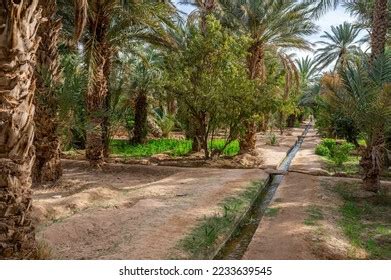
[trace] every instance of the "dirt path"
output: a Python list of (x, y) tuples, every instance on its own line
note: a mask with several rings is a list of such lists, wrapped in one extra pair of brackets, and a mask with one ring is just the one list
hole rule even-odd
[[(56, 259), (154, 259), (187, 258), (184, 254), (176, 248), (177, 243), (196, 225), (198, 220), (207, 215), (211, 215), (217, 210), (219, 202), (244, 190), (253, 181), (266, 180), (267, 174), (258, 169), (252, 170), (189, 169), (116, 165), (101, 173), (95, 173), (87, 169), (83, 163), (67, 163), (63, 185), (73, 181), (77, 173), (77, 191), (69, 192), (68, 188), (59, 187), (51, 192), (37, 191), (35, 195), (36, 215), (38, 220), (41, 219), (38, 236), (52, 248), (52, 257)], [(51, 213), (55, 216), (48, 220), (47, 214)]]
[(278, 145), (273, 146), (266, 144), (270, 140), (268, 135), (261, 134), (257, 135), (257, 141), (256, 150), (261, 156), (263, 160), (262, 168), (266, 169), (268, 168), (272, 169), (276, 169), (281, 162), (285, 157), (290, 148), (294, 145), (298, 138), (298, 136), (302, 135), (304, 128), (302, 127), (300, 128), (293, 128), (287, 133), (281, 136), (278, 132), (274, 132), (278, 140)]
[[(330, 203), (336, 203), (335, 198), (332, 194), (326, 192), (322, 185), (323, 180), (329, 180), (324, 177), (318, 177), (294, 172), (290, 172), (284, 179), (277, 191), (272, 203), (269, 208), (269, 215), (265, 215), (250, 244), (247, 251), (244, 256), (244, 259), (308, 259), (333, 258), (324, 253), (317, 252), (318, 249), (317, 244), (319, 240), (319, 228), (305, 223), (312, 211), (315, 211), (322, 206), (326, 207)], [(314, 152), (315, 147), (319, 141), (315, 130), (311, 129), (308, 134), (302, 147), (292, 163), (290, 170), (311, 174), (318, 174), (324, 172), (321, 168), (321, 159)]]

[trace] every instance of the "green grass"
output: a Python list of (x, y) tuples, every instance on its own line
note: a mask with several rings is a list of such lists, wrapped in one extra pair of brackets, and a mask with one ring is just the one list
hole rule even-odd
[(306, 212), (307, 212), (308, 216), (304, 221), (305, 226), (306, 225), (313, 226), (317, 225), (317, 222), (324, 219), (324, 216), (321, 209), (317, 206), (313, 205), (308, 208)]
[(272, 208), (267, 208), (265, 212), (265, 216), (269, 217), (273, 217), (277, 216), (280, 210), (280, 208), (279, 207), (276, 207)]
[[(235, 140), (228, 144), (226, 148), (223, 151), (223, 155), (230, 156), (234, 156), (238, 154), (240, 149), (238, 140)], [(226, 141), (222, 139), (216, 139), (212, 141), (209, 144), (211, 150), (217, 150), (221, 151), (226, 143)]]
[(140, 145), (132, 145), (126, 140), (112, 140), (110, 144), (110, 148), (112, 153), (116, 155), (139, 158), (144, 157), (148, 157), (157, 154), (164, 153), (168, 153), (175, 156), (183, 156), (189, 154), (191, 151), (192, 142), (189, 140), (163, 139), (159, 139), (155, 140), (149, 140), (146, 144)]
[(336, 190), (345, 201), (339, 210), (342, 216), (340, 223), (344, 233), (355, 247), (365, 249), (368, 253), (370, 259), (391, 259), (391, 198), (389, 195), (381, 194), (368, 198), (360, 198), (353, 194), (359, 191), (360, 185), (356, 184), (339, 183), (336, 187)]
[(253, 202), (260, 190), (264, 186), (264, 182), (260, 182), (256, 183), (253, 183), (243, 192), (237, 196), (225, 199), (220, 205), (220, 211), (212, 216), (205, 217), (201, 220), (199, 225), (195, 227), (191, 233), (182, 240), (180, 241), (179, 245), (194, 258), (199, 258), (203, 259), (208, 258), (215, 248), (217, 242), (220, 237), (228, 234), (233, 231), (238, 219), (251, 207), (251, 203)]
[[(132, 145), (126, 140), (111, 140), (110, 147), (112, 154), (117, 155), (136, 158), (149, 157), (156, 154), (165, 153), (169, 154), (173, 156), (185, 156), (191, 153), (192, 147), (192, 140), (162, 139), (157, 139), (155, 140), (149, 140), (146, 144), (140, 145)], [(227, 156), (233, 156), (239, 153), (239, 141), (233, 141), (224, 149), (223, 154)], [(211, 149), (215, 149), (222, 150), (225, 144), (225, 140), (217, 139), (209, 144)]]
[(326, 168), (329, 172), (333, 172), (344, 173), (348, 175), (350, 175), (359, 174), (360, 170), (359, 162), (360, 158), (361, 157), (355, 156), (349, 156), (349, 157), (348, 161), (339, 166), (332, 161), (328, 157), (322, 156), (326, 164)]

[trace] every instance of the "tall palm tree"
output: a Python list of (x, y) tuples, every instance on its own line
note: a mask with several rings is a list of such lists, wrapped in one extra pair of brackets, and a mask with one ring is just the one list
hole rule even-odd
[(56, 91), (60, 83), (61, 76), (58, 47), (61, 25), (61, 21), (56, 15), (57, 5), (56, 0), (39, 0), (39, 4), (43, 11), (43, 16), (47, 20), (40, 25), (38, 30), (38, 34), (41, 38), (41, 42), (38, 49), (37, 56), (37, 64), (36, 71), (37, 87), (35, 97), (36, 112), (35, 117), (35, 125), (36, 129), (34, 141), (34, 145), (36, 150), (36, 158), (34, 166), (33, 175), (34, 180), (39, 183), (56, 181), (61, 176), (62, 172), (60, 157), (60, 142), (57, 133), (58, 127), (57, 114), (58, 104), (56, 96)]
[[(253, 42), (248, 51), (249, 55), (247, 60), (249, 79), (258, 80), (261, 84), (266, 78), (265, 53), (267, 49), (274, 49), (278, 50), (280, 59), (287, 58), (286, 50), (290, 49), (311, 50), (311, 45), (305, 36), (315, 33), (318, 27), (312, 22), (311, 5), (306, 3), (300, 3), (290, 0), (242, 0), (240, 1), (221, 1), (220, 5), (223, 12), (223, 22), (234, 29), (250, 36)], [(250, 152), (255, 149), (255, 123), (251, 120), (247, 125), (247, 131), (240, 144), (242, 152)], [(283, 61), (282, 65), (290, 65), (289, 61)]]
[(316, 43), (322, 46), (317, 49), (316, 54), (315, 60), (317, 61), (317, 65), (321, 70), (334, 64), (334, 72), (339, 68), (337, 67), (342, 67), (346, 66), (352, 55), (356, 54), (360, 52), (360, 48), (357, 41), (360, 30), (355, 27), (349, 23), (345, 22), (343, 24), (336, 26), (331, 26), (331, 33), (325, 31), (323, 35), (321, 35), (322, 40)]
[(41, 16), (38, 10), (38, 0), (14, 1), (7, 0), (1, 2), (0, 7), (0, 90), (1, 94), (0, 101), (0, 239), (0, 258), (26, 258), (33, 257), (35, 245), (34, 229), (30, 213), (32, 200), (31, 185), (31, 172), (34, 160), (34, 151), (33, 147), (34, 127), (33, 121), (34, 115), (34, 108), (33, 101), (35, 89), (34, 71), (36, 51), (40, 40), (36, 35)]
[[(384, 54), (386, 42), (387, 42), (387, 33), (390, 26), (390, 13), (389, 0), (373, 0), (372, 10), (371, 12), (372, 16), (371, 21), (371, 47), (372, 51), (371, 58), (372, 60), (380, 55)], [(338, 4), (342, 3), (348, 4), (348, 8), (352, 6), (348, 3), (353, 2), (350, 0), (305, 0), (305, 2), (314, 5), (314, 13), (317, 17), (321, 15), (328, 10), (333, 8), (337, 8)], [(371, 0), (366, 2), (371, 2)]]
[[(109, 90), (109, 80), (113, 57), (125, 43), (126, 45), (133, 41), (129, 37), (137, 38), (144, 41), (149, 40), (162, 45), (170, 44), (161, 36), (165, 31), (166, 26), (170, 24), (170, 17), (174, 11), (173, 7), (166, 2), (160, 3), (161, 1), (133, 1), (90, 0), (88, 6), (88, 18), (86, 26), (87, 31), (84, 40), (86, 58), (88, 82), (86, 98), (87, 127), (86, 142), (86, 157), (90, 161), (91, 165), (99, 167), (104, 161), (104, 157), (105, 145), (107, 148), (107, 115), (109, 110), (108, 106), (110, 97)], [(135, 27), (137, 27), (137, 35), (133, 32)]]
[(160, 72), (158, 67), (160, 54), (155, 51), (149, 51), (146, 55), (143, 60), (137, 59), (133, 69), (133, 74), (130, 83), (130, 88), (133, 94), (135, 94), (134, 109), (135, 115), (134, 132), (133, 137), (131, 140), (133, 144), (141, 144), (145, 143), (148, 127), (147, 121), (148, 117), (148, 100), (156, 89), (156, 85), (161, 73)]

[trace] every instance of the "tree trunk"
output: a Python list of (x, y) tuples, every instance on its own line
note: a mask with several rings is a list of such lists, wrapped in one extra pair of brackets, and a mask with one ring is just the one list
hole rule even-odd
[(371, 37), (371, 47), (372, 51), (371, 58), (372, 60), (379, 56), (384, 54), (385, 50), (385, 47), (387, 39), (387, 33), (389, 24), (388, 19), (389, 21), (388, 6), (388, 0), (375, 0), (375, 4), (373, 14), (373, 23)]
[(135, 122), (134, 133), (132, 141), (133, 144), (143, 144), (145, 143), (148, 132), (147, 125), (148, 109), (147, 96), (144, 92), (139, 92), (136, 98), (135, 105)]
[(104, 122), (105, 110), (105, 102), (108, 90), (108, 84), (105, 73), (106, 55), (107, 50), (109, 47), (107, 40), (108, 31), (110, 20), (107, 13), (106, 14), (104, 3), (97, 2), (88, 17), (88, 29), (94, 45), (90, 47), (90, 57), (93, 57), (93, 61), (88, 61), (87, 64), (89, 68), (90, 75), (89, 80), (89, 85), (87, 90), (86, 103), (87, 130), (86, 135), (86, 158), (89, 160), (92, 167), (99, 168), (103, 165), (104, 161), (104, 142), (103, 144), (104, 135), (102, 127)]
[(253, 153), (255, 152), (256, 144), (256, 125), (255, 121), (251, 120), (250, 120), (245, 123), (245, 132), (243, 136), (239, 139), (240, 150), (240, 154), (249, 153)]
[(368, 191), (374, 192), (378, 192), (380, 189), (380, 176), (383, 168), (384, 154), (384, 134), (382, 134), (382, 130), (380, 130), (379, 133), (375, 133), (370, 142), (363, 152), (362, 157), (360, 161), (360, 165), (363, 169), (364, 173), (363, 183), (364, 181), (364, 189)]
[(0, 13), (0, 134), (0, 259), (18, 259), (35, 257), (35, 239), (31, 216), (32, 195), (31, 188), (31, 172), (34, 160), (33, 140), (34, 136), (34, 108), (33, 101), (35, 89), (34, 70), (36, 60), (35, 55), (40, 41), (36, 35), (41, 16), (37, 10), (38, 0), (24, 1), (2, 1)]
[[(257, 79), (262, 82), (266, 79), (266, 75), (264, 59), (264, 50), (262, 46), (255, 44), (249, 49), (249, 53), (247, 63), (249, 78), (253, 80)], [(252, 153), (255, 151), (256, 141), (256, 124), (254, 120), (247, 120), (245, 127), (245, 131), (244, 135), (240, 139), (240, 154), (247, 153)]]
[[(380, 190), (380, 176), (383, 168), (384, 162), (385, 139), (384, 138), (385, 131), (383, 125), (379, 130), (374, 132), (370, 143), (365, 150), (361, 159), (360, 164), (364, 171), (364, 176), (363, 180), (364, 184), (364, 189), (368, 191), (377, 192)], [(373, 18), (371, 38), (371, 59), (372, 61), (384, 54), (387, 37), (387, 33), (389, 24), (388, 19), (389, 19), (388, 8), (388, 0), (375, 0), (375, 4), (373, 14)]]
[(59, 179), (62, 174), (62, 170), (60, 158), (60, 142), (57, 133), (58, 123), (57, 116), (58, 102), (56, 96), (56, 90), (61, 79), (58, 48), (58, 39), (61, 27), (61, 22), (56, 16), (56, 1), (50, 0), (39, 0), (39, 4), (43, 9), (43, 17), (47, 19), (40, 26), (38, 30), (38, 35), (42, 38), (37, 53), (37, 64), (36, 71), (37, 87), (35, 95), (35, 99), (36, 113), (34, 118), (36, 127), (34, 143), (36, 151), (36, 159), (33, 170), (33, 180), (37, 183), (42, 183), (53, 182)]
[(112, 59), (113, 53), (111, 49), (107, 48), (105, 52), (105, 60), (104, 73), (107, 83), (107, 88), (108, 88), (104, 103), (104, 117), (102, 125), (103, 140), (103, 147), (104, 145), (103, 152), (104, 158), (108, 158), (110, 154), (110, 149), (109, 149), (111, 133), (110, 126), (111, 99), (110, 83), (110, 79), (112, 64)]

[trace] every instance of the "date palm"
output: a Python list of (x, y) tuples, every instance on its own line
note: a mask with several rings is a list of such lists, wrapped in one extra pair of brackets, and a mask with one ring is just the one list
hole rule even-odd
[(58, 104), (56, 93), (57, 88), (59, 87), (61, 76), (58, 47), (61, 26), (61, 22), (57, 15), (57, 4), (55, 0), (39, 0), (39, 4), (43, 11), (43, 16), (47, 20), (40, 25), (38, 31), (38, 35), (42, 38), (37, 53), (37, 64), (36, 71), (37, 87), (35, 97), (36, 112), (35, 117), (35, 125), (36, 129), (34, 143), (36, 154), (36, 158), (33, 171), (33, 178), (38, 183), (52, 182), (57, 180), (61, 176), (62, 172), (60, 157), (60, 142), (57, 134), (58, 126), (57, 114)]
[(374, 60), (365, 57), (359, 63), (349, 63), (346, 68), (341, 68), (338, 75), (334, 75), (333, 79), (326, 83), (323, 90), (324, 95), (331, 95), (331, 99), (342, 108), (347, 116), (351, 117), (354, 122), (362, 133), (366, 143), (366, 148), (363, 150), (360, 164), (364, 172), (364, 188), (369, 191), (378, 192), (380, 189), (380, 174), (382, 172), (385, 148), (384, 130), (391, 117), (391, 57), (387, 57), (381, 56)]
[[(390, 24), (390, 13), (389, 0), (373, 0), (371, 12), (370, 28), (371, 38), (371, 58), (372, 60), (384, 53), (387, 40), (387, 34)], [(314, 5), (314, 12), (317, 17), (321, 15), (328, 10), (334, 8), (334, 9), (340, 4), (347, 4), (348, 8), (352, 8), (351, 2), (360, 2), (359, 0), (355, 1), (349, 0), (305, 0), (305, 2)], [(372, 1), (365, 1), (370, 3)], [(368, 15), (365, 16), (368, 18)]]
[[(283, 58), (289, 57), (286, 53), (286, 49), (311, 50), (311, 45), (305, 36), (312, 34), (317, 30), (316, 25), (312, 22), (311, 5), (290, 0), (238, 0), (234, 1), (221, 1), (220, 4), (222, 11), (222, 21), (228, 26), (251, 37), (253, 43), (248, 51), (249, 55), (247, 61), (249, 79), (257, 80), (261, 83), (266, 80), (266, 75), (265, 52), (269, 49), (278, 50), (278, 57), (281, 58), (282, 65), (291, 65), (290, 61)], [(247, 125), (247, 131), (241, 142), (241, 152), (247, 152), (255, 149), (255, 123), (250, 121)]]
[(38, 10), (38, 0), (14, 1), (6, 0), (1, 2), (0, 7), (0, 119), (0, 258), (28, 258), (33, 257), (35, 244), (34, 230), (30, 213), (32, 200), (31, 185), (31, 172), (34, 160), (33, 138), (34, 134), (34, 108), (33, 101), (35, 89), (34, 71), (36, 51), (40, 40), (36, 35), (41, 16)]
[(87, 129), (86, 138), (86, 156), (92, 165), (98, 167), (103, 163), (104, 157), (105, 147), (107, 147), (108, 131), (108, 116), (110, 100), (109, 83), (109, 79), (111, 72), (113, 56), (117, 54), (120, 50), (125, 48), (128, 52), (129, 45), (133, 44), (135, 39), (144, 42), (150, 42), (162, 45), (169, 45), (170, 43), (164, 35), (167, 26), (171, 24), (171, 20), (170, 16), (174, 13), (173, 7), (164, 1), (131, 1), (89, 0), (88, 5), (86, 31), (82, 38), (86, 59), (88, 83), (87, 87), (86, 100)]
[(327, 31), (321, 36), (322, 40), (317, 42), (320, 46), (317, 50), (315, 60), (317, 61), (317, 65), (320, 69), (324, 69), (330, 65), (334, 65), (334, 71), (336, 71), (339, 67), (343, 67), (347, 65), (348, 61), (356, 54), (360, 52), (360, 48), (357, 41), (360, 30), (355, 27), (349, 23), (345, 22), (343, 24), (336, 26), (331, 26), (331, 33), (327, 32)]

